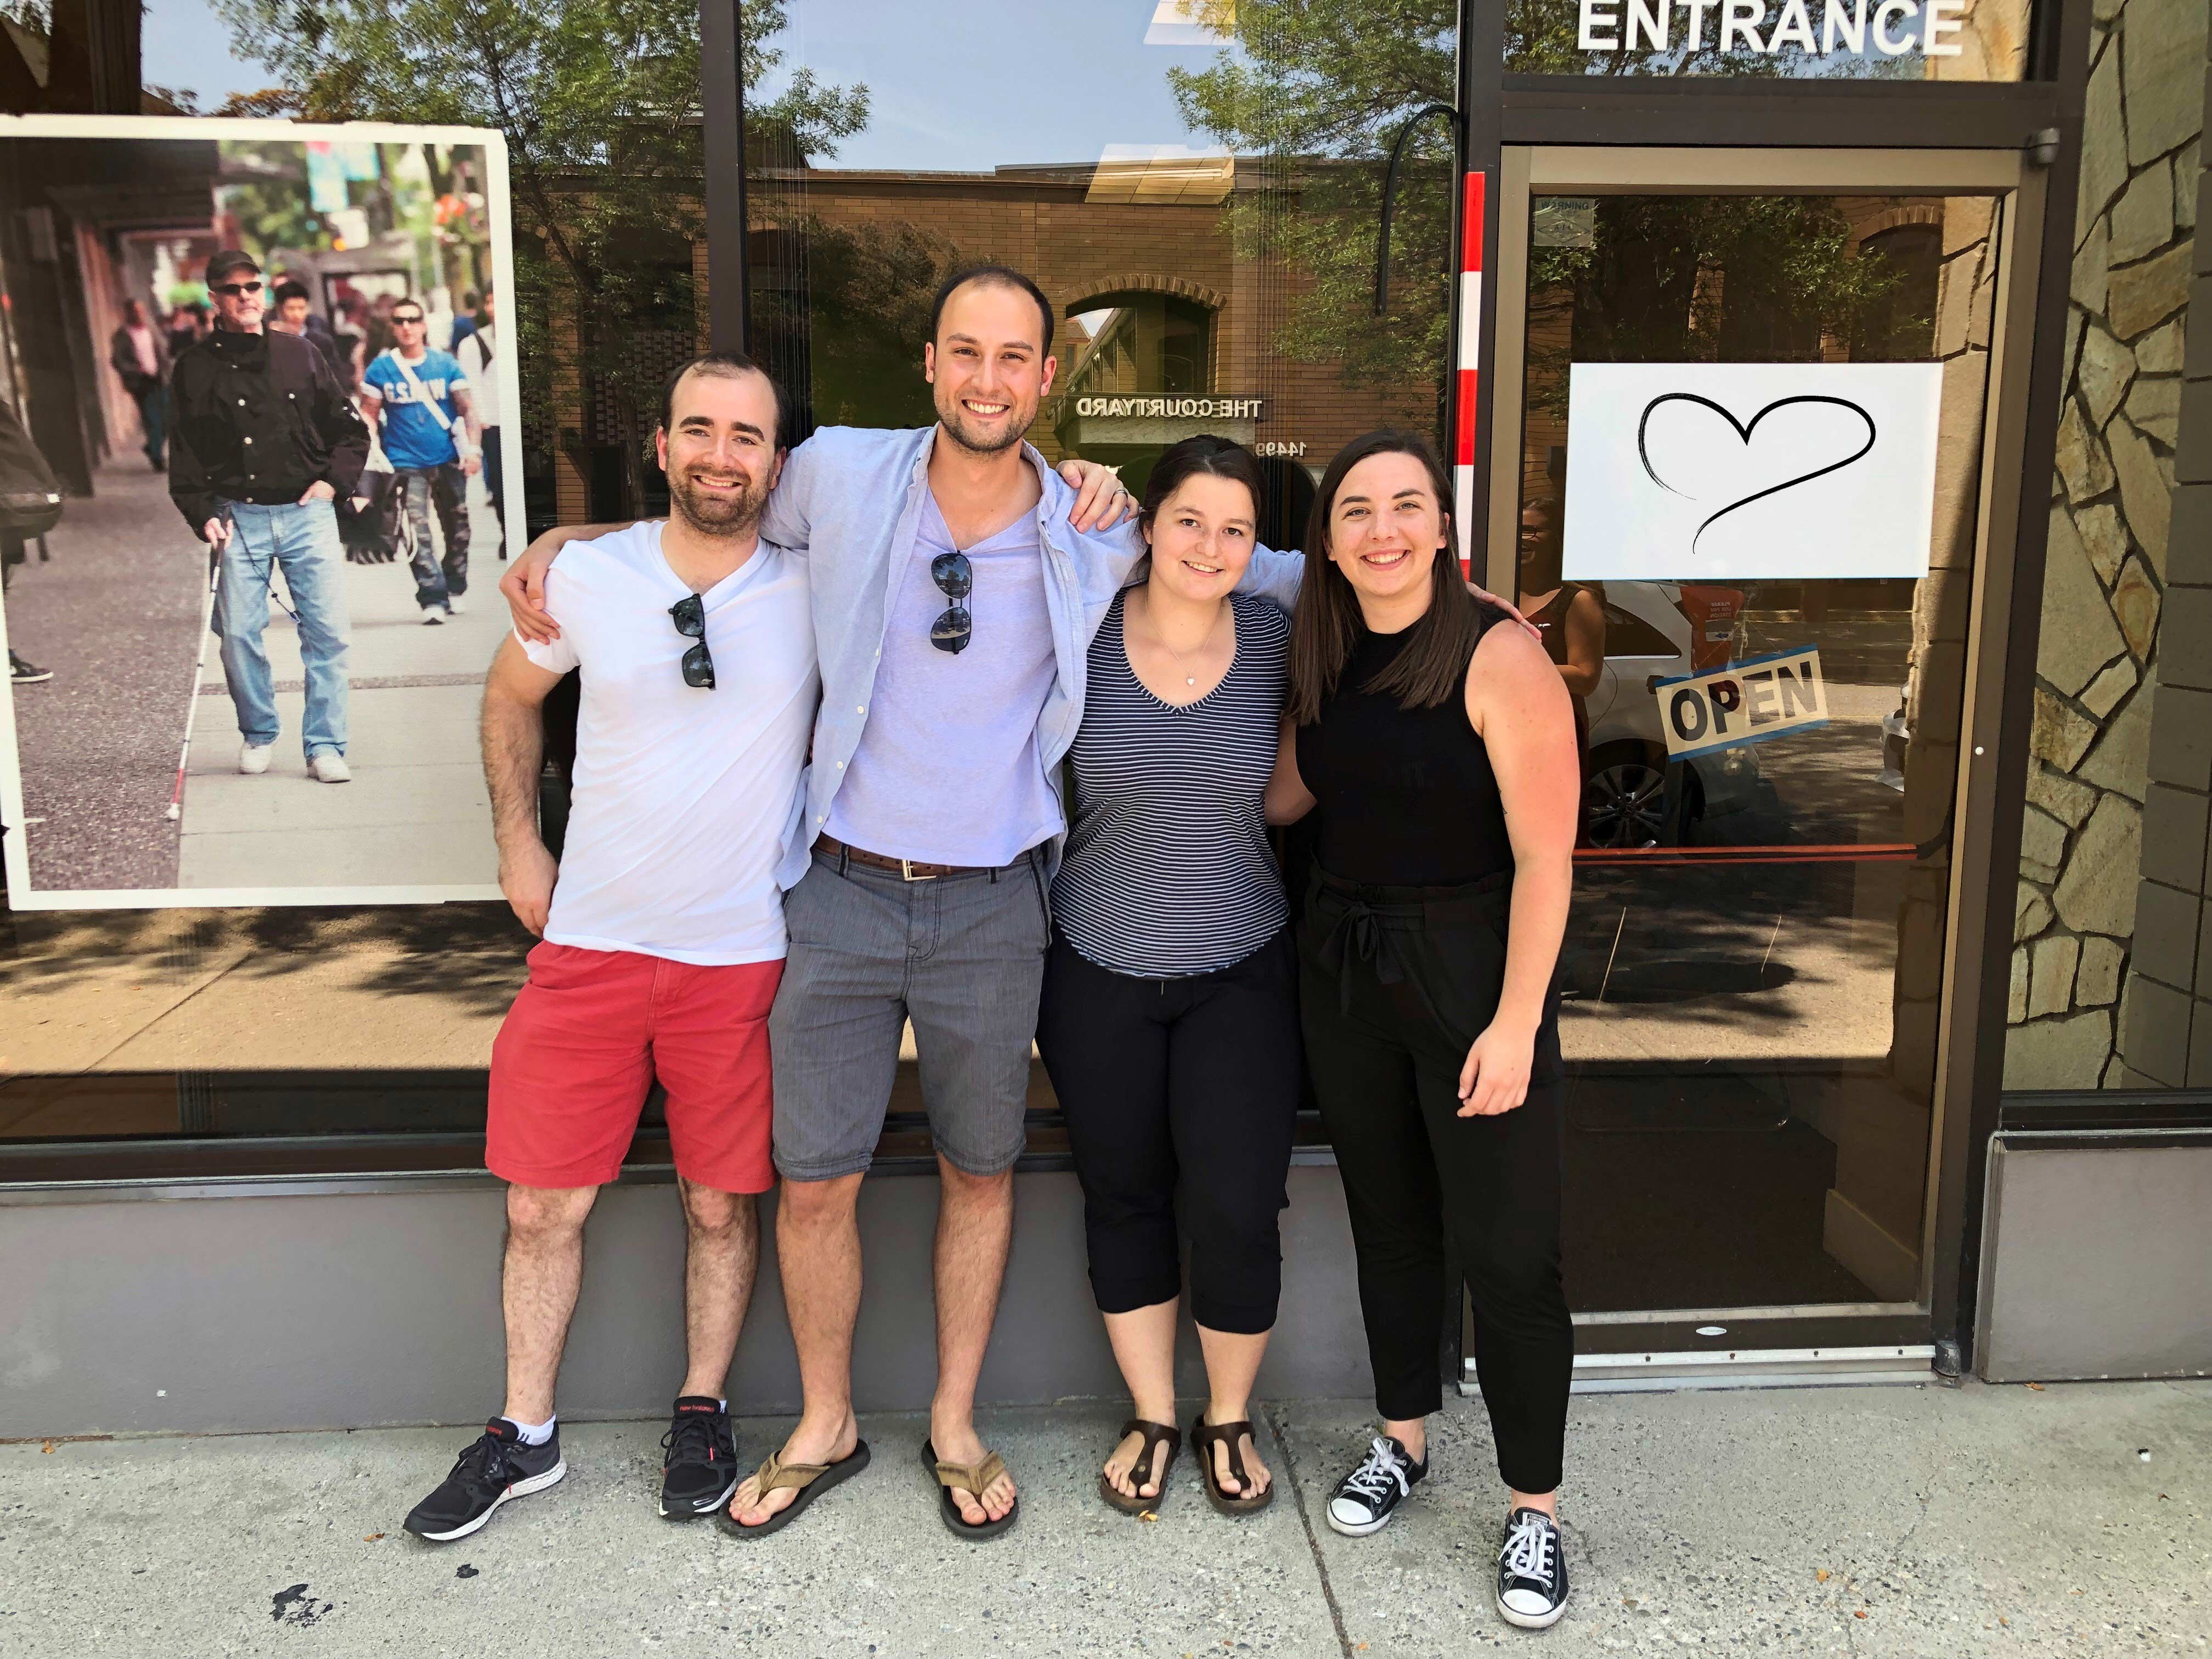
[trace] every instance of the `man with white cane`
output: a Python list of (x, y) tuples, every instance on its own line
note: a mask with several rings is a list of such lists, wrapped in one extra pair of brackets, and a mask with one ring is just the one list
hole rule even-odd
[(264, 331), (264, 285), (258, 263), (241, 250), (225, 249), (210, 259), (205, 276), (216, 313), (216, 328), (176, 359), (171, 386), (175, 428), (168, 475), (172, 499), (217, 562), (213, 625), (243, 741), (238, 769), (251, 775), (267, 772), (280, 725), (264, 635), (274, 572), (282, 569), (296, 622), (307, 685), (302, 735), (308, 776), (325, 783), (347, 782), (348, 614), (344, 556), (332, 503), (353, 494), (369, 449), (368, 430), (317, 349), (300, 336)]

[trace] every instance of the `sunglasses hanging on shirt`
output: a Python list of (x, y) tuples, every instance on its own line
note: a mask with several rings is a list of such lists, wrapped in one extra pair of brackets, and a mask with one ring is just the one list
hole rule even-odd
[(699, 689), (714, 689), (716, 683), (713, 660), (705, 639), (705, 619), (702, 597), (694, 592), (670, 607), (670, 616), (679, 635), (696, 641), (684, 654), (680, 667), (686, 685)]
[(972, 568), (965, 554), (954, 551), (937, 556), (931, 563), (932, 579), (948, 599), (948, 606), (931, 625), (931, 642), (937, 649), (956, 654), (966, 648), (972, 640), (973, 617), (963, 602), (972, 592)]

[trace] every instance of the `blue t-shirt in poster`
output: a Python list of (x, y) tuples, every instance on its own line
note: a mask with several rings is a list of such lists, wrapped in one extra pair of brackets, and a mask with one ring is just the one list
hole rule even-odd
[[(409, 364), (422, 391), (421, 398), (391, 352), (379, 354), (364, 370), (363, 380), (384, 399), (380, 443), (393, 467), (402, 469), (433, 467), (459, 460), (459, 416), (453, 401), (453, 392), (469, 384), (460, 364), (448, 352), (428, 349), (421, 361)], [(434, 404), (451, 424), (451, 431), (441, 426), (423, 399)]]

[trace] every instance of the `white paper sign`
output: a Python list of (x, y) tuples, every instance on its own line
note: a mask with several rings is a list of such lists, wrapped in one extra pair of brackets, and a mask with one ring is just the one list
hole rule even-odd
[(1831, 364), (1580, 363), (1571, 365), (1564, 541), (1565, 575), (1579, 580), (1802, 580), (1924, 576), (1929, 556), (1942, 367), (1933, 363)]

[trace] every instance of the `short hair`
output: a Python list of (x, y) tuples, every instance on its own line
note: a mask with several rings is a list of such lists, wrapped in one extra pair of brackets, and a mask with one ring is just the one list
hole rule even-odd
[(478, 303), (478, 296), (475, 289), (471, 289), (463, 290), (462, 301), (465, 307), (472, 308)]
[(714, 351), (696, 356), (678, 367), (665, 380), (661, 398), (659, 427), (664, 432), (672, 425), (674, 398), (678, 386), (685, 377), (695, 373), (705, 377), (735, 378), (749, 374), (759, 374), (771, 387), (775, 409), (775, 428), (772, 435), (772, 447), (783, 448), (792, 423), (789, 404), (783, 386), (745, 353), (735, 351)]
[[(410, 295), (403, 295), (392, 300), (386, 315), (396, 320), (427, 320), (427, 310), (422, 302)], [(413, 307), (416, 317), (410, 319), (396, 319), (396, 313), (402, 306)]]
[(1042, 352), (1049, 354), (1054, 332), (1054, 318), (1052, 305), (1038, 284), (1030, 276), (1010, 267), (995, 264), (969, 266), (956, 270), (945, 277), (934, 295), (930, 315), (930, 341), (933, 343), (938, 337), (943, 310), (951, 296), (961, 289), (972, 283), (1013, 288), (1028, 295), (1038, 307), (1042, 329)]
[(295, 299), (311, 302), (311, 297), (307, 288), (297, 281), (288, 279), (278, 283), (274, 289), (272, 298), (278, 306)]

